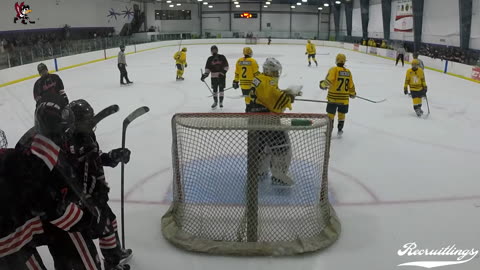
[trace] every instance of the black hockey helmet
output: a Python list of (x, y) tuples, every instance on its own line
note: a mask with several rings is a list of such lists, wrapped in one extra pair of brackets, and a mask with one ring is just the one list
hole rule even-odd
[(125, 45), (121, 44), (123, 45), (120, 45), (120, 49), (123, 50), (125, 50)]
[(216, 45), (212, 45), (214, 46), (211, 46), (211, 53), (213, 54), (217, 54), (218, 52), (218, 47)]
[(48, 70), (47, 66), (43, 63), (39, 63), (41, 64), (38, 64), (37, 69), (38, 73), (41, 75), (48, 74)]
[(60, 102), (46, 101), (37, 105), (35, 113), (35, 128), (38, 133), (50, 139), (56, 143), (59, 144), (65, 139), (69, 137), (73, 133), (75, 124), (75, 118), (73, 112), (69, 106), (62, 106)]
[(91, 121), (92, 121), (95, 114), (94, 115), (94, 110), (91, 106), (87, 101), (83, 99), (79, 99), (79, 100), (72, 101), (69, 105), (74, 114), (75, 118), (76, 127), (80, 129), (83, 127), (90, 127), (91, 129)]

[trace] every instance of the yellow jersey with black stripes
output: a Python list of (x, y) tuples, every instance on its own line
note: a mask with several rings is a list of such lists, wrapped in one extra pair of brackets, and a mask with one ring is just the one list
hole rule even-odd
[(252, 103), (261, 105), (268, 109), (270, 113), (271, 112), (279, 113), (283, 112), (287, 108), (292, 109), (291, 103), (291, 98), (285, 93), (278, 88), (278, 79), (266, 75), (262, 73), (257, 76), (253, 79), (250, 95)]
[(250, 57), (242, 57), (237, 60), (236, 64), (235, 75), (234, 80), (238, 82), (242, 91), (242, 93), (245, 97), (245, 101), (248, 105), (250, 102), (249, 92), (252, 84), (252, 82), (255, 76), (259, 75), (259, 68), (257, 63), (255, 59)]
[(306, 50), (307, 54), (311, 55), (312, 54), (316, 54), (316, 48), (315, 44), (311, 43), (307, 43), (306, 48)]
[(425, 76), (423, 71), (420, 67), (415, 71), (411, 68), (407, 70), (406, 75), (404, 86), (405, 87), (409, 86), (410, 87), (410, 91), (420, 91), (424, 89), (427, 85), (426, 84)]
[(326, 80), (329, 86), (327, 98), (328, 102), (337, 103), (347, 105), (349, 104), (350, 95), (356, 95), (355, 88), (352, 75), (349, 69), (342, 67), (332, 67), (329, 71)]
[(173, 57), (176, 62), (176, 64), (186, 65), (184, 64), (186, 64), (186, 52), (182, 51), (179, 51), (175, 53)]

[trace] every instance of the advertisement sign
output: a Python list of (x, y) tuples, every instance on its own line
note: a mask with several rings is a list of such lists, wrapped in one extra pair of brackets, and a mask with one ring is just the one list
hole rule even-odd
[(480, 81), (480, 67), (473, 67), (472, 70), (472, 79)]
[(359, 51), (359, 44), (354, 44), (353, 50), (355, 51)]
[(413, 32), (413, 9), (412, 0), (399, 0), (397, 4), (396, 17), (395, 16), (394, 28), (394, 32)]

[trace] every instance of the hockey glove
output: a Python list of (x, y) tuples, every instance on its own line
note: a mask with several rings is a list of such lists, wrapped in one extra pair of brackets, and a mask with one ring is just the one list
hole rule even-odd
[(119, 148), (117, 149), (111, 150), (108, 155), (111, 159), (113, 163), (117, 164), (121, 162), (125, 163), (126, 164), (129, 162), (131, 153), (129, 149), (125, 148)]
[(234, 89), (238, 89), (239, 87), (239, 82), (237, 81), (233, 81), (232, 86)]
[(206, 78), (209, 76), (206, 74), (202, 74), (201, 79), (202, 83), (203, 82), (205, 81), (205, 77)]
[(186, 69), (188, 65), (187, 64), (186, 62), (184, 66)]
[(296, 96), (302, 96), (303, 92), (301, 91), (303, 87), (302, 85), (293, 85), (286, 88), (288, 89), (282, 90), (289, 95)]
[(408, 89), (406, 86), (404, 89), (404, 94), (407, 95), (408, 95)]
[(306, 55), (309, 53), (305, 52), (305, 56)]
[(427, 87), (426, 85), (423, 89), (424, 91), (425, 97), (427, 92)]

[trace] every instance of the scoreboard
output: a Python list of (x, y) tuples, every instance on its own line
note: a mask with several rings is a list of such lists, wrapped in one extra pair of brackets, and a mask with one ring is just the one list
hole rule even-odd
[(249, 19), (259, 18), (258, 17), (258, 13), (243, 12), (241, 13), (234, 13), (234, 18)]

